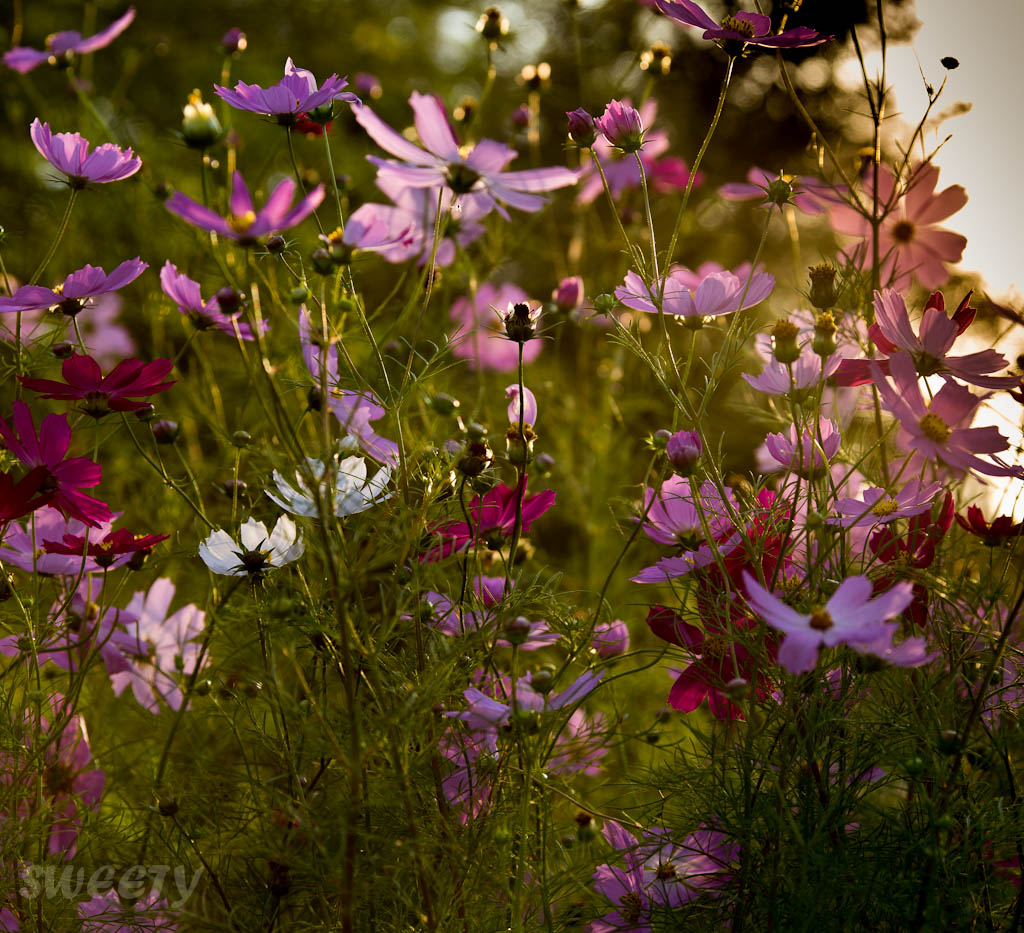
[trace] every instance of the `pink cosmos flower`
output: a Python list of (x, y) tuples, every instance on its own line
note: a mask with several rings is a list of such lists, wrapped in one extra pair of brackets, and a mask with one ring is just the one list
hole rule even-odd
[(108, 276), (103, 269), (88, 264), (67, 276), (63, 282), (52, 289), (41, 286), (21, 286), (9, 297), (0, 297), (0, 312), (25, 312), (55, 307), (68, 317), (74, 317), (84, 309), (90, 299), (118, 290), (136, 279), (149, 266), (137, 257), (120, 263)]
[(677, 470), (680, 475), (687, 476), (692, 475), (698, 462), (702, 456), (703, 450), (700, 434), (696, 431), (681, 430), (670, 435), (666, 442), (665, 449), (666, 457), (670, 464)]
[(603, 116), (594, 120), (595, 125), (610, 145), (626, 154), (631, 154), (643, 148), (645, 128), (640, 113), (627, 102), (613, 100), (607, 104)]
[(845, 498), (837, 500), (831, 508), (840, 515), (826, 519), (829, 523), (846, 528), (891, 522), (901, 518), (919, 515), (930, 510), (933, 499), (941, 488), (941, 484), (935, 483), (926, 485), (917, 480), (910, 480), (894, 497), (882, 488), (869, 488), (862, 491), (861, 498)]
[(535, 396), (530, 389), (524, 386), (522, 400), (520, 400), (519, 385), (514, 384), (506, 387), (505, 396), (509, 401), (507, 412), (510, 425), (517, 426), (521, 423), (528, 425), (535, 426), (537, 422), (537, 404)]
[(62, 365), (63, 382), (45, 379), (19, 377), (22, 385), (45, 398), (84, 402), (82, 410), (96, 419), (112, 411), (125, 412), (138, 411), (149, 403), (138, 400), (166, 391), (175, 384), (174, 380), (160, 382), (173, 368), (173, 360), (158, 360), (148, 363), (135, 359), (123, 361), (104, 377), (98, 363), (90, 357), (73, 353)]
[(130, 148), (123, 150), (111, 143), (100, 145), (90, 152), (90, 142), (77, 133), (62, 133), (52, 134), (49, 125), (41, 123), (37, 117), (30, 126), (30, 134), (35, 147), (44, 158), (67, 177), (72, 188), (81, 189), (88, 183), (106, 183), (125, 179), (137, 173), (141, 167), (141, 161)]
[(79, 489), (98, 485), (103, 475), (98, 464), (84, 457), (65, 459), (71, 439), (71, 430), (66, 416), (48, 415), (43, 419), (37, 436), (31, 412), (25, 402), (15, 401), (12, 425), (0, 418), (0, 438), (11, 453), (29, 468), (44, 467), (49, 475), (42, 488), (53, 490), (52, 506), (70, 518), (76, 518), (94, 527), (112, 516), (106, 503), (81, 493)]
[[(402, 222), (393, 209), (385, 205), (366, 203), (357, 208), (348, 219), (340, 236), (340, 241), (349, 259), (359, 252), (376, 252), (382, 254), (390, 250), (407, 248), (415, 244), (414, 225), (410, 220), (404, 227), (396, 227), (396, 221)], [(333, 234), (319, 237), (329, 247), (333, 246), (337, 249), (338, 231)]]
[(801, 349), (801, 355), (789, 366), (773, 358), (767, 361), (761, 373), (757, 377), (744, 373), (740, 376), (753, 388), (768, 395), (781, 396), (792, 394), (796, 397), (800, 397), (815, 388), (837, 371), (843, 361), (841, 356), (837, 351), (825, 359), (823, 369), (822, 358), (813, 352), (809, 340)]
[(82, 555), (93, 560), (98, 568), (106, 570), (126, 565), (139, 552), (147, 553), (158, 543), (167, 539), (169, 535), (136, 535), (130, 531), (122, 528), (100, 537), (94, 535), (90, 541), (88, 533), (78, 536), (66, 533), (60, 541), (43, 539), (42, 544), (43, 550), (48, 554), (57, 554), (75, 556)]
[(704, 29), (702, 38), (720, 42), (728, 48), (730, 44), (739, 43), (742, 49), (749, 45), (770, 48), (791, 48), (815, 46), (830, 40), (832, 36), (823, 36), (808, 27), (798, 27), (773, 34), (770, 17), (757, 13), (738, 12), (734, 15), (727, 15), (719, 25), (699, 6), (691, 0), (655, 0), (658, 10), (681, 25)]
[(266, 89), (239, 81), (232, 90), (214, 84), (215, 93), (236, 109), (276, 117), (278, 122), (284, 125), (294, 124), (300, 113), (314, 110), (337, 99), (359, 104), (359, 99), (353, 94), (342, 91), (348, 85), (346, 80), (333, 74), (318, 88), (315, 78), (308, 69), (296, 68), (290, 56), (285, 63), (283, 80)]
[[(522, 678), (517, 683), (515, 708), (540, 713), (560, 709), (579, 703), (597, 687), (604, 673), (587, 671), (560, 693), (539, 693), (531, 687), (529, 677)], [(476, 687), (470, 687), (463, 692), (468, 705), (468, 711), (460, 713), (445, 713), (449, 718), (464, 720), (473, 731), (494, 730), (508, 723), (514, 706), (492, 698)]]
[[(502, 540), (512, 535), (515, 521), (516, 505), (519, 496), (525, 493), (527, 477), (524, 473), (519, 486), (514, 488), (499, 484), (481, 497), (475, 496), (467, 506), (472, 523), (472, 529), (463, 521), (442, 522), (432, 527), (431, 535), (441, 539), (440, 543), (420, 556), (421, 561), (433, 562), (476, 545), (500, 546)], [(554, 505), (556, 497), (555, 491), (547, 490), (541, 493), (522, 497), (522, 533), (528, 532), (532, 523)]]
[[(881, 259), (881, 283), (900, 290), (909, 287), (912, 278), (928, 289), (938, 288), (950, 278), (947, 264), (959, 262), (967, 242), (965, 237), (942, 228), (938, 224), (961, 209), (967, 203), (967, 196), (962, 186), (953, 185), (936, 194), (935, 190), (940, 170), (930, 162), (915, 166), (902, 190), (897, 190), (897, 180), (889, 168), (879, 167), (878, 202), (886, 212), (879, 231), (879, 255)], [(860, 238), (863, 242), (853, 247), (850, 258), (862, 268), (869, 268), (873, 259), (871, 223), (852, 207), (844, 205), (834, 208), (831, 220), (836, 232)], [(863, 186), (866, 203), (870, 205), (873, 199), (873, 180), (868, 176)]]
[[(663, 156), (669, 148), (667, 131), (652, 128), (656, 122), (657, 102), (651, 97), (638, 109), (642, 125), (647, 128), (643, 146), (639, 153), (648, 182), (656, 193), (685, 189), (689, 181), (690, 173), (686, 162), (676, 156)], [(633, 155), (625, 156), (616, 150), (604, 136), (599, 136), (593, 146), (595, 158), (600, 160), (612, 196), (616, 199), (625, 191), (641, 187), (640, 170)], [(577, 201), (582, 204), (590, 204), (603, 193), (603, 185), (595, 164), (589, 163), (583, 170)], [(693, 186), (699, 185), (704, 176), (698, 173)]]
[(179, 709), (183, 700), (181, 678), (193, 674), (199, 661), (200, 648), (196, 641), (204, 627), (205, 613), (190, 603), (169, 616), (169, 608), (175, 594), (175, 585), (168, 578), (158, 578), (146, 593), (136, 592), (125, 611), (136, 618), (125, 623), (128, 639), (123, 649), (129, 663), (129, 669), (110, 675), (115, 695), (120, 695), (130, 683), (136, 699), (142, 707), (154, 713), (160, 712), (159, 697), (173, 710)]
[(938, 470), (946, 470), (958, 476), (971, 471), (992, 476), (1011, 476), (1024, 479), (1024, 467), (1007, 465), (997, 458), (983, 459), (975, 454), (995, 454), (1008, 448), (1008, 442), (995, 426), (971, 428), (970, 423), (983, 397), (976, 396), (963, 386), (948, 380), (928, 403), (923, 398), (914, 364), (909, 355), (900, 352), (890, 359), (890, 372), (894, 385), (884, 377), (877, 364), (872, 364), (874, 380), (885, 408), (899, 420), (901, 429), (897, 439), (898, 446), (911, 453), (908, 469), (914, 474), (927, 464)]
[[(470, 369), (492, 370), (499, 372), (512, 372), (517, 368), (519, 348), (506, 334), (501, 314), (510, 306), (519, 303), (531, 303), (523, 289), (509, 282), (496, 286), (486, 283), (477, 290), (474, 298), (462, 297), (455, 301), (450, 310), (450, 318), (458, 325), (451, 336), (453, 356), (466, 360)], [(542, 340), (531, 340), (522, 345), (524, 364), (532, 363), (540, 354), (543, 344)]]
[(600, 623), (595, 626), (592, 637), (591, 646), (600, 658), (606, 659), (618, 656), (628, 652), (630, 641), (629, 629), (625, 622), (619, 619), (615, 619), (604, 623)]
[(56, 509), (46, 506), (33, 513), (24, 528), (17, 524), (8, 525), (0, 539), (0, 560), (6, 565), (19, 568), (28, 572), (50, 575), (78, 576), (97, 572), (101, 569), (93, 558), (79, 554), (74, 557), (43, 552), (42, 542), (46, 540), (59, 541), (66, 535), (89, 535), (92, 540), (98, 540), (110, 533), (116, 514), (92, 528), (73, 518), (69, 519)]
[(779, 652), (778, 662), (793, 675), (812, 670), (816, 666), (819, 648), (846, 644), (858, 651), (861, 644), (874, 644), (887, 630), (883, 624), (903, 612), (913, 600), (912, 586), (908, 583), (898, 583), (875, 599), (871, 599), (872, 583), (865, 575), (846, 578), (823, 607), (806, 614), (796, 612), (759, 584), (751, 574), (744, 572), (744, 583), (748, 602), (769, 625), (786, 635)]
[[(768, 296), (774, 287), (774, 277), (766, 273), (755, 273), (747, 286), (747, 279), (726, 271), (711, 273), (702, 277), (682, 267), (675, 267), (665, 280), (662, 307), (664, 313), (674, 315), (682, 322), (695, 321), (753, 307)], [(648, 286), (636, 272), (628, 271), (623, 284), (615, 289), (615, 295), (625, 306), (638, 311), (657, 313), (657, 300), (662, 288), (660, 281)]]
[(88, 54), (107, 46), (130, 25), (135, 16), (135, 8), (129, 8), (127, 12), (105, 29), (89, 37), (83, 38), (78, 31), (62, 31), (49, 36), (46, 41), (46, 51), (41, 51), (27, 47), (15, 46), (3, 55), (4, 64), (21, 74), (26, 74), (44, 62), (60, 66), (73, 54)]
[[(818, 215), (826, 210), (825, 204), (836, 200), (832, 188), (814, 176), (784, 176), (784, 180), (789, 184), (793, 192), (789, 200), (798, 209), (807, 215)], [(718, 190), (719, 195), (729, 200), (740, 200), (765, 199), (773, 184), (779, 182), (779, 176), (757, 167), (753, 167), (748, 171), (746, 183), (729, 183), (721, 186)]]
[[(179, 311), (188, 316), (193, 326), (198, 330), (204, 330), (213, 327), (233, 336), (237, 334), (243, 340), (251, 341), (255, 339), (252, 327), (237, 316), (228, 315), (221, 311), (217, 298), (213, 297), (204, 302), (198, 283), (179, 271), (168, 259), (160, 270), (160, 279), (162, 290), (177, 306)], [(269, 324), (265, 321), (261, 323), (263, 332), (269, 329)]]
[(767, 436), (765, 443), (767, 450), (776, 463), (786, 469), (803, 476), (817, 475), (826, 470), (827, 462), (832, 460), (838, 452), (841, 444), (841, 436), (838, 425), (830, 419), (819, 418), (817, 433), (804, 428), (798, 442), (796, 426), (791, 425), (785, 433), (774, 433)]
[(108, 890), (94, 895), (90, 899), (78, 902), (78, 915), (81, 921), (81, 933), (169, 933), (178, 929), (176, 921), (170, 918), (174, 915), (159, 912), (167, 908), (166, 898), (162, 896), (159, 889), (155, 886), (136, 901), (122, 900), (115, 886)]
[(222, 217), (209, 208), (176, 191), (166, 202), (166, 208), (192, 225), (236, 241), (244, 245), (254, 245), (264, 238), (297, 225), (307, 218), (325, 198), (324, 185), (318, 185), (293, 207), (292, 203), (298, 184), (291, 178), (283, 179), (270, 195), (262, 209), (257, 212), (242, 175), (236, 171), (233, 175), (228, 217)]
[(473, 193), (479, 195), (489, 210), (494, 208), (506, 221), (509, 217), (504, 205), (530, 212), (539, 210), (546, 201), (538, 194), (576, 184), (580, 174), (567, 168), (557, 167), (511, 171), (504, 170), (516, 156), (516, 151), (492, 140), (479, 140), (465, 157), (438, 97), (413, 92), (409, 102), (413, 109), (416, 128), (422, 147), (413, 143), (387, 125), (368, 106), (354, 108), (354, 117), (377, 144), (402, 162), (368, 156), (369, 161), (378, 166), (379, 176), (396, 178), (409, 187), (421, 188), (447, 187), (455, 196)]
[[(677, 547), (691, 547), (704, 538), (702, 514), (713, 538), (717, 539), (732, 528), (729, 510), (714, 483), (705, 482), (700, 488), (696, 504), (689, 479), (674, 474), (664, 481), (658, 494), (646, 487), (644, 494), (644, 512), (647, 516), (643, 524), (643, 530), (651, 539), (659, 543)], [(727, 500), (733, 511), (737, 509), (730, 488), (725, 487)]]

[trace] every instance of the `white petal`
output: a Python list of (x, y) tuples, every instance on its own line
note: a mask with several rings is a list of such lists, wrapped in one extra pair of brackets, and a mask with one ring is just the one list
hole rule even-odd
[(241, 527), (240, 532), (240, 536), (242, 547), (247, 551), (259, 549), (264, 546), (268, 537), (268, 533), (266, 527), (263, 522), (259, 522), (249, 518)]

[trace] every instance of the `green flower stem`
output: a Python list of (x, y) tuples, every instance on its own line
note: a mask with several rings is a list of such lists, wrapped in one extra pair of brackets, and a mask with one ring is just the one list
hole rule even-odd
[(30, 278), (27, 284), (32, 285), (37, 284), (44, 271), (52, 259), (66, 232), (74, 204), (79, 190), (72, 186), (67, 205), (56, 235), (43, 259), (42, 259)]

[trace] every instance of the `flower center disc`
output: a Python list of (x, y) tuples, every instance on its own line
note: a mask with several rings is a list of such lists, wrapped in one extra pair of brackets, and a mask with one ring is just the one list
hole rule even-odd
[(932, 413), (928, 413), (919, 421), (919, 426), (923, 434), (931, 440), (937, 443), (945, 443), (949, 438), (952, 432), (952, 428), (940, 418)]

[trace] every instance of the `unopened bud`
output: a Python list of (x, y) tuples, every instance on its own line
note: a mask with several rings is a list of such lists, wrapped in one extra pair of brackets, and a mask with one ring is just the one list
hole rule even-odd
[(161, 444), (170, 444), (174, 442), (178, 436), (180, 432), (179, 426), (176, 422), (168, 420), (161, 420), (151, 424), (151, 430), (156, 443)]
[(526, 642), (529, 637), (533, 625), (523, 616), (520, 616), (508, 621), (503, 628), (502, 633), (505, 639), (512, 645), (521, 645)]
[(468, 441), (462, 454), (454, 466), (464, 476), (468, 478), (477, 477), (489, 467), (493, 461), (493, 452), (485, 438), (480, 440), (472, 440)]
[(691, 476), (702, 454), (702, 444), (699, 434), (695, 431), (679, 431), (669, 437), (665, 447), (667, 458), (673, 467), (680, 476)]
[(289, 294), (289, 299), (292, 304), (301, 304), (305, 302), (309, 299), (310, 295), (309, 289), (303, 284), (294, 287)]
[(182, 138), (190, 148), (204, 150), (215, 144), (221, 137), (223, 129), (211, 105), (203, 101), (200, 91), (196, 89), (189, 96), (188, 102), (183, 109)]
[(530, 685), (533, 690), (539, 693), (544, 694), (548, 693), (554, 687), (555, 673), (553, 668), (546, 666), (532, 672), (530, 679)]
[(179, 808), (178, 802), (172, 797), (162, 798), (158, 801), (158, 811), (162, 817), (172, 817), (178, 812)]
[(334, 264), (328, 251), (322, 247), (320, 247), (313, 251), (310, 257), (314, 270), (319, 274), (324, 276), (332, 274), (334, 270)]
[(597, 837), (598, 831), (592, 816), (584, 811), (579, 811), (574, 818), (577, 825), (576, 837), (581, 842), (587, 842), (591, 841)]
[(65, 342), (61, 342), (53, 345), (51, 351), (56, 358), (62, 360), (70, 359), (74, 352), (74, 347), (71, 343)]
[(832, 313), (828, 310), (816, 315), (812, 347), (814, 353), (821, 357), (826, 358), (836, 351), (837, 347), (835, 337), (837, 329)]
[(476, 29), (487, 42), (495, 45), (509, 32), (509, 21), (499, 8), (495, 6), (490, 6), (482, 13), (476, 25)]
[(221, 46), (228, 55), (239, 53), (245, 50), (247, 46), (246, 34), (237, 27), (232, 27), (221, 39)]
[(275, 234), (267, 239), (266, 244), (267, 251), (273, 254), (280, 254), (285, 250), (286, 244), (285, 238), (278, 234)]
[(570, 112), (566, 112), (569, 136), (578, 146), (584, 149), (590, 149), (594, 144), (597, 137), (597, 130), (594, 117), (582, 108)]
[(233, 433), (231, 440), (233, 445), (239, 448), (244, 448), (248, 446), (251, 441), (251, 435), (242, 429)]
[(791, 364), (800, 358), (800, 350), (797, 340), (799, 330), (797, 326), (788, 320), (779, 320), (771, 331), (772, 346), (774, 358), (782, 364)]
[(219, 308), (224, 314), (231, 315), (236, 313), (241, 309), (242, 297), (240, 293), (230, 286), (224, 286), (214, 296), (218, 304)]
[(444, 417), (451, 416), (460, 406), (459, 400), (451, 396), (444, 393), (439, 393), (430, 399), (430, 406), (435, 413)]
[(509, 462), (518, 467), (525, 467), (531, 461), (533, 453), (533, 446), (536, 439), (536, 435), (529, 424), (516, 424), (509, 427), (506, 432), (506, 455)]
[(835, 282), (837, 271), (830, 263), (821, 263), (809, 268), (810, 286), (810, 300), (812, 305), (819, 310), (826, 311), (831, 309), (837, 304), (837, 297)]

